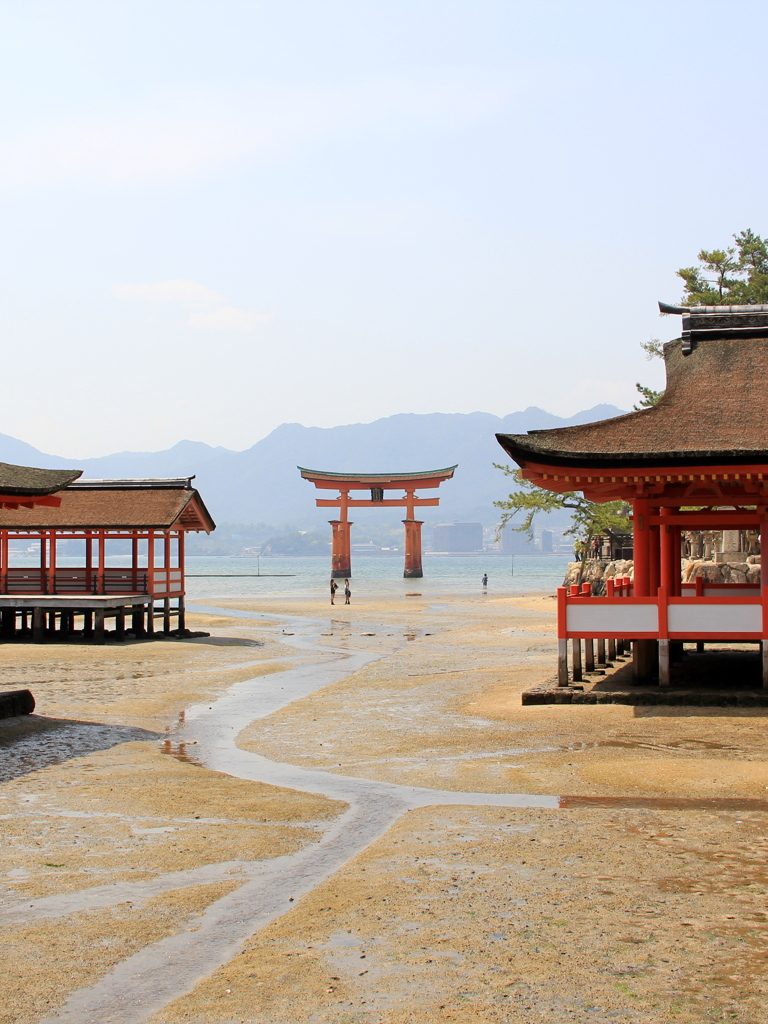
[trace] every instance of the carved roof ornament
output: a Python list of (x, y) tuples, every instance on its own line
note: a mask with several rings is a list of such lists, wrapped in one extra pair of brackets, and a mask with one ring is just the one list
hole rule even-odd
[(684, 307), (671, 305), (658, 301), (660, 313), (682, 315), (682, 353), (686, 356), (690, 354), (698, 341), (709, 339), (768, 337), (768, 304), (705, 306)]

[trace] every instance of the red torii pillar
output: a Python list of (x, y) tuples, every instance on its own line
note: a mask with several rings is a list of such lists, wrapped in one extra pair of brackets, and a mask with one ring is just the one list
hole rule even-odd
[(352, 522), (348, 520), (349, 491), (340, 492), (341, 519), (328, 521), (332, 527), (332, 561), (331, 578), (351, 578), (351, 528)]
[(404, 521), (404, 547), (405, 555), (404, 578), (423, 578), (422, 559), (421, 528), (424, 522), (415, 519), (415, 491), (409, 489), (406, 493), (407, 505), (407, 517)]

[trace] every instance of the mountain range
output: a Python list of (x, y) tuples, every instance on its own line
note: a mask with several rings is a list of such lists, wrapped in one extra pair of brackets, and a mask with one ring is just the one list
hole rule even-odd
[(301, 479), (296, 465), (329, 471), (403, 472), (441, 468), (458, 464), (454, 479), (442, 484), (438, 493), (441, 500), (439, 508), (424, 508), (426, 523), (467, 520), (493, 525), (499, 518), (492, 502), (510, 492), (510, 483), (492, 463), (508, 461), (493, 435), (586, 423), (622, 414), (612, 405), (599, 405), (564, 419), (534, 407), (502, 417), (480, 412), (468, 414), (398, 414), (368, 423), (322, 428), (284, 423), (248, 449), (239, 452), (185, 439), (163, 452), (123, 452), (89, 459), (72, 459), (45, 453), (18, 439), (0, 433), (0, 461), (46, 468), (79, 468), (87, 478), (114, 478), (196, 476), (195, 482), (215, 520), (220, 523), (267, 524), (276, 530), (317, 529), (332, 517), (332, 510), (314, 508), (315, 487)]

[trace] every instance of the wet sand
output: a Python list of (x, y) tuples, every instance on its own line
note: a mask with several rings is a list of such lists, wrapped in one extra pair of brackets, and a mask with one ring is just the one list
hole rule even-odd
[[(3, 842), (0, 863), (5, 889), (3, 937), (9, 951), (0, 1021), (127, 1021), (286, 1024), (297, 1022), (569, 1021), (762, 1021), (766, 1018), (765, 967), (767, 959), (765, 848), (768, 813), (768, 754), (762, 709), (520, 706), (520, 691), (554, 674), (554, 601), (547, 597), (501, 598), (379, 598), (331, 608), (318, 600), (218, 601), (236, 612), (269, 612), (277, 621), (200, 615), (195, 623), (215, 634), (207, 641), (130, 644), (104, 648), (5, 645), (1, 681), (10, 688), (31, 684), (41, 712), (65, 724), (28, 724), (49, 766), (0, 785)], [(207, 928), (211, 938), (196, 973), (162, 963), (165, 996), (126, 1007), (130, 971), (144, 950), (183, 949)], [(263, 926), (216, 938), (213, 916), (247, 904), (250, 912), (264, 904)], [(483, 806), (512, 793), (539, 794), (540, 807)], [(292, 886), (301, 861), (307, 884), (267, 913), (266, 903)], [(0, 731), (11, 753), (25, 727), (15, 719)], [(35, 953), (27, 985), (14, 985), (15, 967)], [(236, 705), (265, 712), (255, 722), (226, 717)], [(382, 808), (379, 823), (359, 814), (366, 802)], [(311, 874), (335, 841), (337, 860)], [(258, 878), (271, 859), (279, 873)]]

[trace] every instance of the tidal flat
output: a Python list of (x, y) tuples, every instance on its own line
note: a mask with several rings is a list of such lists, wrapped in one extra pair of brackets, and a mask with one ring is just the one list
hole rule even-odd
[(554, 675), (555, 603), (548, 595), (424, 597), (356, 597), (350, 607), (297, 597), (212, 601), (192, 613), (190, 624), (210, 637), (92, 645), (4, 644), (0, 687), (30, 687), (38, 703), (35, 716), (0, 721), (0, 933), (3, 943), (1, 1024), (128, 1022), (223, 1024), (430, 1024), (443, 1021), (578, 1022), (761, 1022), (766, 1020), (768, 753), (763, 709), (552, 705), (522, 707), (520, 692)]

